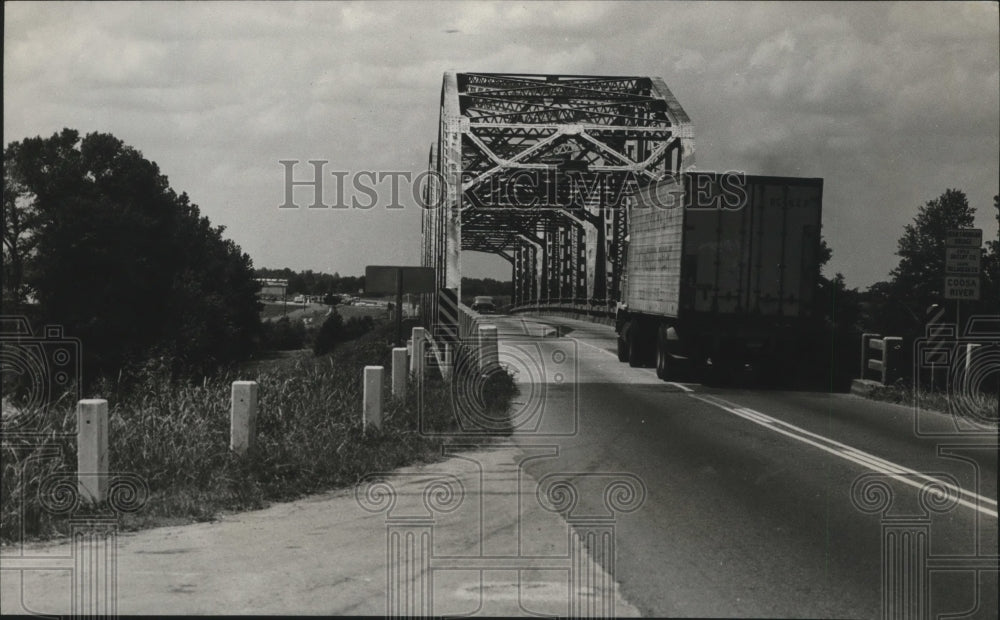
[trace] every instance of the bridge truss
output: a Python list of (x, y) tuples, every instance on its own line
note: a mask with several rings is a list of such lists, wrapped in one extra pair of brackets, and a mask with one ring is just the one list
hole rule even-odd
[[(461, 291), (461, 249), (497, 254), (512, 264), (515, 307), (575, 304), (607, 312), (619, 298), (626, 249), (627, 221), (626, 199), (638, 186), (691, 168), (694, 160), (693, 127), (686, 113), (660, 78), (649, 77), (472, 73), (446, 73), (443, 80), (438, 138), (430, 152), (423, 219), (423, 265), (435, 267), (438, 287)], [(437, 320), (436, 302), (430, 309)]]

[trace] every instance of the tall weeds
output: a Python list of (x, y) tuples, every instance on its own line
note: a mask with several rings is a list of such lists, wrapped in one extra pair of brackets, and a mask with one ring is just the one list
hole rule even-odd
[[(442, 440), (417, 432), (417, 395), (413, 388), (403, 402), (385, 396), (384, 429), (365, 432), (361, 424), (362, 366), (379, 363), (390, 369), (389, 326), (382, 326), (356, 340), (344, 344), (328, 356), (299, 358), (295, 362), (252, 371), (250, 376), (225, 373), (195, 384), (172, 381), (168, 374), (152, 368), (131, 387), (118, 389), (108, 383), (100, 396), (109, 398), (110, 471), (136, 473), (148, 485), (149, 499), (142, 511), (124, 516), (122, 526), (129, 529), (211, 518), (222, 511), (250, 509), (313, 492), (352, 484), (364, 475), (438, 457)], [(67, 518), (45, 512), (39, 492), (46, 475), (76, 471), (74, 403), (63, 403), (40, 417), (33, 436), (4, 442), (2, 453), (2, 490), (0, 494), (0, 539), (7, 541), (59, 535), (67, 531)], [(256, 446), (241, 458), (228, 449), (231, 381), (253, 379), (260, 385)], [(450, 388), (428, 372), (421, 415), (436, 429), (454, 428)], [(496, 412), (505, 413), (516, 388), (509, 375), (495, 374), (484, 391)]]

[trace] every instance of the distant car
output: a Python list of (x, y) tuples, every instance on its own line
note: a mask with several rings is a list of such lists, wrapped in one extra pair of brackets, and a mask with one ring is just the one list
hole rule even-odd
[(474, 298), (471, 308), (473, 311), (486, 314), (495, 312), (496, 308), (492, 298), (487, 296), (478, 296)]

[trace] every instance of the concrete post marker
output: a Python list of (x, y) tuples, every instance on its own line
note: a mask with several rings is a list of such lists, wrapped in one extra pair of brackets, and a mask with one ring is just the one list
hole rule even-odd
[(404, 398), (406, 393), (406, 383), (408, 371), (407, 366), (407, 349), (398, 347), (392, 350), (392, 393), (394, 397), (400, 398)]
[(255, 426), (257, 410), (258, 384), (253, 381), (234, 381), (232, 385), (230, 448), (238, 454), (242, 455), (252, 448), (255, 442)]
[(78, 401), (77, 414), (77, 440), (78, 462), (77, 467), (78, 487), (81, 497), (90, 502), (102, 502), (106, 499), (108, 487), (108, 401), (103, 399), (86, 399)]
[(365, 366), (364, 371), (363, 404), (363, 425), (366, 430), (370, 425), (378, 429), (382, 429), (382, 396), (384, 368), (380, 366)]

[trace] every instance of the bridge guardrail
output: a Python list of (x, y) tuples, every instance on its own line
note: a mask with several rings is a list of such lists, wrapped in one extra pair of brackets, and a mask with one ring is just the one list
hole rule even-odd
[(861, 367), (862, 379), (874, 377), (884, 386), (890, 385), (902, 378), (902, 371), (904, 363), (903, 339), (899, 337), (883, 337), (879, 334), (869, 333), (863, 333), (861, 342), (862, 354)]
[(459, 338), (464, 343), (469, 342), (476, 337), (478, 324), (482, 317), (481, 315), (462, 303), (458, 303), (459, 325)]
[(574, 302), (576, 303), (551, 303), (529, 304), (510, 307), (510, 313), (531, 312), (556, 312), (608, 319), (613, 319), (615, 315), (615, 306), (601, 303)]
[[(434, 363), (440, 371), (443, 379), (449, 380), (458, 356), (468, 354), (470, 350), (478, 357), (480, 345), (478, 332), (483, 316), (463, 304), (459, 303), (457, 307), (458, 311), (458, 342), (450, 342), (448, 338), (435, 337), (434, 330), (421, 330), (421, 336), (418, 340), (421, 344), (415, 348), (410, 340), (411, 355), (421, 355), (415, 350), (422, 350), (433, 355)], [(421, 365), (420, 371), (424, 370)]]

